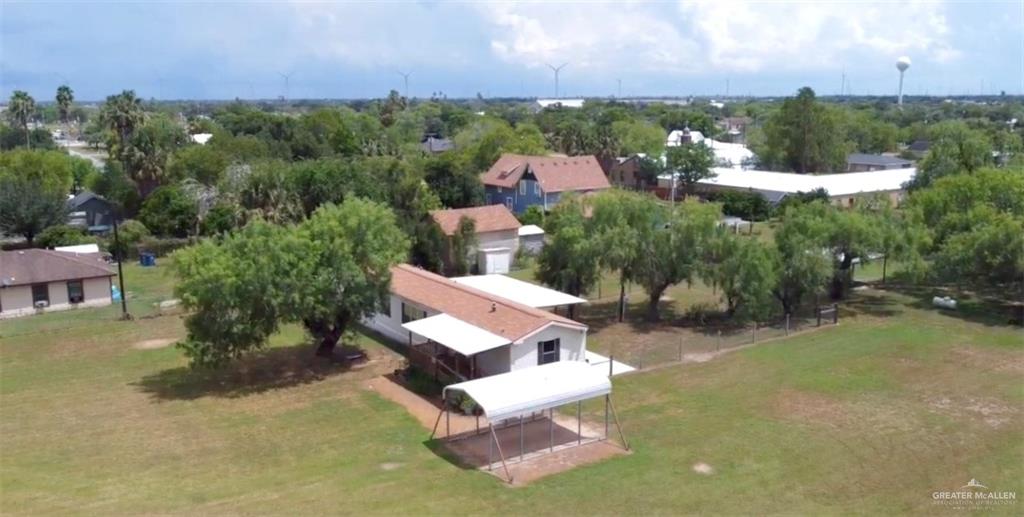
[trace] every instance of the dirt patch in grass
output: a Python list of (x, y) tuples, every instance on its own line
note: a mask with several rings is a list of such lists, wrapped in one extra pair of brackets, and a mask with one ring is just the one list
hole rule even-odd
[(179, 339), (175, 338), (158, 338), (156, 339), (149, 339), (136, 342), (132, 344), (132, 348), (140, 350), (148, 350), (164, 348), (173, 344)]
[(838, 399), (821, 394), (794, 390), (783, 390), (776, 399), (774, 406), (775, 414), (789, 420), (835, 428), (851, 428), (867, 426), (879, 433), (891, 431), (906, 431), (923, 425), (919, 419), (915, 417), (912, 406), (908, 403), (896, 400), (872, 397), (866, 397), (850, 400)]
[(1024, 355), (1016, 354), (1010, 354), (1004, 351), (972, 345), (963, 345), (952, 349), (952, 354), (958, 363), (981, 370), (989, 370), (1019, 374), (1024, 373)]
[(990, 427), (999, 428), (1007, 424), (1019, 414), (1019, 409), (1006, 404), (1000, 399), (950, 395), (931, 397), (926, 400), (928, 407), (931, 411), (958, 419), (980, 420)]
[(714, 468), (706, 463), (700, 462), (693, 465), (693, 471), (699, 474), (710, 475), (714, 473)]

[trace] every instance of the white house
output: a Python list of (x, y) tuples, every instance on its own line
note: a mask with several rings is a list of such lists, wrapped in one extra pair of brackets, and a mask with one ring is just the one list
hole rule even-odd
[(502, 297), (406, 264), (392, 267), (391, 290), (387, 310), (363, 321), (368, 327), (398, 342), (408, 343), (412, 360), (424, 360), (450, 375), (464, 380), (498, 374), (558, 361), (583, 361), (587, 360), (586, 341), (588, 326), (544, 310)]
[(431, 216), (448, 238), (449, 252), (445, 254), (445, 261), (448, 266), (452, 259), (450, 252), (451, 239), (457, 232), (460, 220), (464, 217), (474, 221), (476, 244), (469, 251), (469, 263), (472, 270), (485, 274), (509, 272), (514, 257), (519, 245), (518, 230), (522, 225), (505, 205), (496, 204), (478, 207), (432, 211)]
[(683, 143), (702, 143), (706, 146), (711, 148), (715, 157), (716, 165), (720, 167), (741, 168), (755, 159), (754, 153), (743, 144), (717, 141), (711, 138), (707, 138), (699, 131), (685, 129), (687, 130), (675, 130), (669, 133), (666, 140), (666, 146), (671, 147), (679, 146)]
[(705, 192), (724, 191), (741, 191), (758, 193), (774, 204), (788, 195), (820, 189), (827, 191), (832, 203), (838, 206), (850, 207), (855, 205), (856, 199), (877, 194), (888, 196), (894, 205), (902, 200), (904, 193), (904, 184), (912, 180), (916, 172), (915, 168), (894, 169), (819, 175), (725, 168), (713, 168), (714, 177), (698, 181), (697, 189)]
[(111, 304), (111, 278), (116, 275), (97, 254), (85, 254), (37, 249), (0, 252), (0, 319), (84, 307), (104, 306)]

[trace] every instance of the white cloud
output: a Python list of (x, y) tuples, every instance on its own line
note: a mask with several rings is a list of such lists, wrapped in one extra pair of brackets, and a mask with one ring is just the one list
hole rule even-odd
[(642, 71), (657, 70), (666, 75), (722, 71), (753, 72), (836, 68), (846, 59), (891, 59), (904, 53), (942, 63), (957, 58), (961, 54), (951, 45), (944, 4), (932, 2), (888, 3), (846, 2), (750, 2), (735, 0), (682, 1), (676, 7), (646, 3), (584, 3), (580, 4), (488, 3), (477, 6), (490, 28), (492, 53), (504, 61), (528, 67), (542, 67), (545, 62), (571, 61), (573, 67), (600, 71), (621, 68)]

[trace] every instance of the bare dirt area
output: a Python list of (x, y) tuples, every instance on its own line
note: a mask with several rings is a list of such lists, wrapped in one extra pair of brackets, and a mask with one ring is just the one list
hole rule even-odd
[(179, 339), (175, 338), (158, 338), (156, 339), (149, 339), (136, 342), (132, 344), (132, 348), (140, 350), (148, 350), (164, 348), (173, 344)]
[(1020, 411), (998, 399), (962, 396), (936, 396), (927, 399), (928, 406), (931, 411), (959, 419), (979, 420), (992, 428), (999, 428), (1010, 422)]
[(776, 399), (774, 406), (774, 413), (783, 418), (809, 424), (831, 427), (838, 429), (856, 425), (868, 424), (879, 433), (890, 431), (906, 431), (923, 425), (913, 414), (909, 405), (893, 401), (868, 397), (849, 400), (839, 399), (816, 393), (794, 390), (784, 390)]

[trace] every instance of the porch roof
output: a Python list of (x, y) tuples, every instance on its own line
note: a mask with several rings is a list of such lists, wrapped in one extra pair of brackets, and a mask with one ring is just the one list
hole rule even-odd
[(446, 398), (449, 391), (459, 391), (471, 397), (481, 408), (490, 421), (503, 420), (605, 395), (611, 393), (611, 382), (605, 370), (592, 367), (584, 361), (558, 361), (539, 366), (525, 368), (506, 373), (463, 382), (447, 386), (444, 391)]
[(510, 340), (492, 333), (446, 314), (444, 313), (402, 324), (403, 328), (449, 348), (467, 357), (489, 350), (510, 344)]

